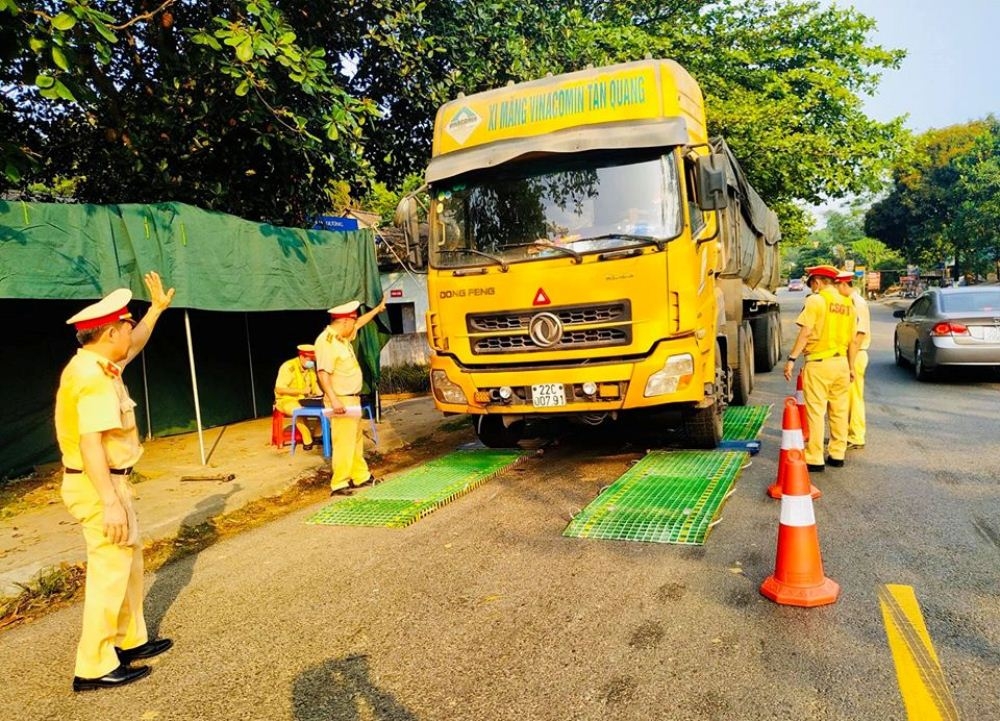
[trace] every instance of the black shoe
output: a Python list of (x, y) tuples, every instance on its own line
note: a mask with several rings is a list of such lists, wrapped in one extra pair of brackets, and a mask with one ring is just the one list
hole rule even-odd
[(848, 442), (847, 447), (848, 450), (860, 450), (865, 448), (865, 443), (858, 443)]
[(171, 639), (163, 638), (161, 639), (151, 640), (139, 646), (129, 649), (122, 649), (116, 648), (117, 655), (121, 663), (128, 664), (134, 660), (152, 658), (166, 651), (172, 647), (173, 643)]
[(78, 692), (103, 688), (111, 688), (125, 685), (141, 678), (149, 674), (151, 670), (148, 666), (142, 666), (130, 668), (123, 664), (100, 678), (89, 678), (73, 677), (73, 691)]
[(307, 451), (312, 450), (313, 446), (313, 444), (309, 443), (311, 444), (303, 444), (302, 446), (303, 450)]
[(824, 472), (825, 466), (824, 464), (807, 464), (807, 468), (809, 472), (814, 473), (819, 473)]
[(830, 457), (826, 459), (826, 464), (832, 467), (838, 468), (843, 467), (845, 463), (844, 459), (837, 459)]
[(359, 483), (355, 483), (353, 480), (349, 481), (350, 487), (353, 488), (358, 488), (362, 486), (370, 484), (374, 485), (375, 479), (374, 475), (370, 475), (367, 479)]
[(339, 495), (350, 495), (350, 492), (353, 487), (348, 482), (348, 485), (339, 486), (331, 489), (330, 496)]

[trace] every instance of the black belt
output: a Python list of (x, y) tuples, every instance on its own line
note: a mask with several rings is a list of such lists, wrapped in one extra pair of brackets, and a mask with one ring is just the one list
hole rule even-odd
[(837, 353), (832, 356), (824, 357), (826, 358), (812, 359), (806, 359), (806, 362), (821, 362), (828, 359), (837, 358), (842, 357), (843, 354)]
[[(110, 473), (116, 475), (121, 475), (128, 476), (132, 473), (133, 467), (122, 469), (109, 469)], [(80, 474), (84, 472), (80, 469), (78, 469), (66, 467), (63, 471), (67, 474)]]

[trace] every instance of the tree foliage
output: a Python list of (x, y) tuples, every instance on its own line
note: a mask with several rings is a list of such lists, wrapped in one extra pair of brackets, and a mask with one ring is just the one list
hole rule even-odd
[(283, 13), (268, 0), (244, 2), (165, 2), (154, 8), (145, 0), (122, 2), (74, 0), (28, 4), (0, 0), (0, 33), (9, 52), (0, 75), (5, 92), (3, 123), (11, 139), (3, 149), (7, 177), (13, 181), (77, 177), (76, 200), (95, 202), (183, 201), (259, 219), (300, 222), (317, 208), (326, 206), (327, 185), (334, 179), (364, 180), (369, 174), (361, 149), (362, 127), (376, 112), (372, 102), (354, 98), (337, 82), (322, 47), (303, 44)]
[(887, 196), (872, 206), (865, 219), (866, 231), (916, 263), (926, 267), (937, 267), (950, 258), (955, 258), (956, 274), (966, 270), (980, 272), (997, 263), (1000, 238), (1000, 122), (991, 117), (985, 120), (928, 131), (916, 138), (911, 152), (901, 155), (893, 170), (893, 184)]
[(770, 0), (634, 0), (610, 3), (587, 0), (547, 3), (506, 0), (473, 3), (456, 0), (336, 0), (320, 5), (312, 0), (167, 0), (158, 6), (147, 0), (51, 0), (31, 6), (20, 0), (0, 0), (0, 33), (10, 51), (0, 75), (0, 87), (5, 87), (2, 155), (13, 183), (82, 175), (78, 196), (81, 200), (183, 200), (252, 217), (294, 221), (325, 207), (328, 184), (344, 180), (360, 193), (374, 178), (392, 187), (427, 165), (436, 107), (455, 96), (545, 75), (655, 56), (673, 58), (689, 69), (705, 92), (711, 133), (726, 136), (758, 191), (780, 213), (786, 240), (804, 237), (809, 223), (796, 202), (842, 197), (875, 187), (903, 137), (900, 120), (879, 124), (861, 111), (861, 95), (875, 91), (881, 72), (897, 67), (903, 54), (870, 43), (873, 21), (858, 13), (810, 0), (789, 3)]
[(898, 253), (879, 240), (864, 235), (864, 211), (859, 207), (853, 207), (847, 212), (830, 212), (826, 214), (824, 227), (811, 233), (805, 243), (796, 248), (788, 248), (784, 254), (785, 267), (790, 277), (799, 277), (805, 274), (806, 267), (822, 264), (829, 264), (839, 267), (846, 267), (847, 261), (852, 261), (857, 266), (862, 266), (869, 270), (900, 270), (906, 262)]

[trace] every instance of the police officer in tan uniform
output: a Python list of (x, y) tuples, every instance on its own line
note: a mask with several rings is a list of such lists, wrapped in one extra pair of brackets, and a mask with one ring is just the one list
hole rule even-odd
[(857, 322), (855, 337), (858, 346), (853, 369), (854, 374), (850, 392), (848, 438), (848, 450), (864, 448), (866, 440), (866, 413), (864, 397), (865, 377), (869, 359), (868, 352), (871, 342), (871, 330), (870, 311), (867, 300), (853, 287), (854, 275), (851, 271), (842, 271), (837, 278), (837, 289), (845, 297), (851, 300), (857, 313)]
[(87, 548), (87, 567), (82, 632), (76, 655), (73, 691), (80, 691), (125, 685), (150, 673), (147, 666), (129, 667), (132, 661), (156, 656), (172, 646), (170, 639), (149, 640), (143, 613), (143, 564), (142, 549), (129, 477), (142, 452), (135, 421), (134, 404), (121, 378), (123, 368), (144, 348), (161, 313), (170, 305), (175, 290), (164, 291), (159, 275), (152, 271), (143, 277), (153, 304), (137, 325), (126, 308), (133, 295), (129, 289), (119, 289), (79, 312), (66, 322), (75, 326), (81, 347), (63, 370), (56, 399), (55, 426), (64, 466), (61, 495), (69, 511), (81, 524)]
[(358, 331), (386, 308), (384, 298), (378, 306), (358, 317), (359, 301), (351, 301), (329, 309), (330, 324), (316, 339), (315, 346), (318, 379), (324, 394), (324, 404), (331, 414), (332, 460), (331, 494), (349, 487), (356, 487), (373, 480), (363, 454), (363, 436), (361, 426), (360, 395), (363, 383), (362, 372), (352, 345)]
[[(805, 459), (810, 472), (822, 472), (826, 466), (843, 467), (847, 447), (849, 398), (857, 345), (855, 338), (856, 314), (853, 303), (838, 292), (834, 284), (839, 272), (834, 266), (822, 265), (805, 269), (808, 275), (807, 284), (814, 293), (807, 297), (802, 311), (796, 321), (800, 329), (783, 370), (786, 380), (791, 380), (796, 360), (804, 352), (805, 362), (802, 372), (803, 390), (809, 426), (811, 432), (805, 450)], [(824, 460), (824, 430), (829, 414), (830, 437), (828, 455)]]
[[(316, 370), (316, 358), (314, 344), (302, 344), (297, 346), (298, 353), (296, 357), (284, 362), (279, 369), (274, 389), (275, 398), (274, 407), (286, 416), (291, 416), (294, 410), (301, 407), (300, 400), (307, 397), (318, 397), (323, 394), (319, 385)], [(313, 445), (313, 434), (305, 420), (299, 420), (296, 425), (301, 435), (303, 446), (308, 450)]]

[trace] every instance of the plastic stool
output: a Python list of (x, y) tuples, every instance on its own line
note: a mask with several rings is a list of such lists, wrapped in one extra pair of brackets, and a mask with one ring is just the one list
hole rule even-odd
[[(291, 418), (292, 420), (292, 427), (295, 428), (297, 422), (300, 417), (314, 417), (320, 419), (324, 457), (328, 459), (332, 457), (332, 447), (330, 421), (323, 408), (309, 407), (301, 407), (293, 410)], [(296, 441), (293, 434), (291, 445), (290, 455), (294, 455), (296, 445)]]
[(283, 432), (284, 414), (276, 408), (272, 408), (271, 446), (283, 447), (284, 443)]
[(373, 440), (376, 446), (378, 445), (378, 437), (374, 415), (370, 404), (361, 404), (362, 414), (362, 418), (365, 418), (364, 412), (367, 411), (367, 417), (370, 423), (370, 428)]

